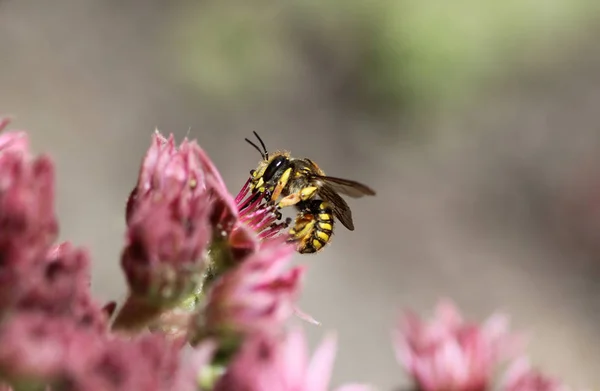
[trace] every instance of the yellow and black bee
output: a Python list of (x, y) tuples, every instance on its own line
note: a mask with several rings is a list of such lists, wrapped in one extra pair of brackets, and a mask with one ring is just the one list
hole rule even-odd
[(299, 210), (293, 226), (289, 232), (290, 236), (289, 241), (297, 243), (297, 252), (302, 253), (315, 253), (319, 251), (330, 242), (334, 229), (334, 218), (339, 220), (348, 230), (354, 230), (354, 226), (350, 207), (339, 194), (343, 194), (355, 198), (359, 198), (366, 195), (375, 196), (375, 191), (363, 184), (350, 180), (327, 176), (314, 162), (307, 158), (292, 158), (288, 152), (279, 152), (269, 155), (264, 143), (255, 131), (254, 133), (261, 145), (262, 149), (248, 139), (244, 139), (260, 152), (262, 158), (257, 168), (251, 171), (251, 179), (250, 188), (253, 193), (265, 193), (266, 200), (275, 204), (280, 208), (294, 206)]

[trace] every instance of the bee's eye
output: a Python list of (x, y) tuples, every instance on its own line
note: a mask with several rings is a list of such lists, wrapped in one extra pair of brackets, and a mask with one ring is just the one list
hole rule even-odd
[(271, 179), (284, 163), (286, 161), (286, 157), (280, 156), (275, 158), (274, 158), (264, 171), (263, 176), (265, 181), (269, 181)]
[(253, 178), (255, 175), (256, 170), (252, 169), (251, 171), (250, 169), (250, 174)]

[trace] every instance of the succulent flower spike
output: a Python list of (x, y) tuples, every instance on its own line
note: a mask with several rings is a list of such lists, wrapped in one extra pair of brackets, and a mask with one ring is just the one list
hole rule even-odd
[(244, 186), (237, 198), (231, 196), (213, 163), (195, 141), (184, 140), (178, 147), (171, 134), (167, 139), (157, 131), (153, 136), (152, 143), (142, 163), (137, 183), (128, 200), (126, 211), (127, 231), (126, 244), (122, 256), (122, 264), (130, 290), (129, 298), (117, 316), (113, 327), (127, 329), (145, 326), (166, 311), (177, 308), (192, 295), (197, 295), (200, 289), (206, 290), (212, 282), (230, 268), (238, 264), (259, 249), (261, 241), (274, 237), (282, 226), (275, 223), (280, 216), (273, 207), (267, 205), (258, 198), (247, 201), (248, 186)]

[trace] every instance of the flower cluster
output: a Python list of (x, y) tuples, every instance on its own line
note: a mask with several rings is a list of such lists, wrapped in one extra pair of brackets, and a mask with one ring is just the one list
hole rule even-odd
[[(58, 227), (54, 206), (54, 165), (47, 156), (35, 157), (30, 153), (28, 134), (17, 131), (5, 131), (0, 136), (0, 281), (0, 379), (15, 389), (88, 390), (168, 390), (177, 385), (179, 389), (196, 390), (197, 369), (209, 361), (214, 345), (209, 342), (197, 347), (191, 354), (196, 358), (196, 367), (192, 367), (180, 358), (181, 342), (161, 334), (142, 333), (126, 337), (110, 331), (110, 316), (114, 308), (114, 302), (103, 305), (90, 295), (90, 261), (88, 252), (68, 242), (56, 243)], [(0, 120), (0, 130), (8, 125), (8, 120)]]
[[(309, 365), (304, 340), (300, 332), (288, 332), (284, 324), (294, 314), (305, 269), (289, 265), (295, 249), (279, 236), (285, 224), (278, 221), (281, 215), (258, 194), (251, 194), (247, 182), (236, 198), (232, 197), (211, 161), (195, 141), (184, 140), (180, 145), (156, 132), (151, 145), (142, 162), (138, 180), (128, 199), (125, 210), (126, 231), (121, 263), (130, 290), (126, 300), (117, 310), (115, 303), (101, 304), (90, 295), (90, 260), (88, 252), (68, 242), (57, 244), (58, 226), (54, 206), (54, 165), (48, 157), (31, 155), (27, 133), (14, 131), (0, 133), (0, 317), (0, 380), (2, 388), (62, 391), (95, 390), (275, 390), (326, 390), (335, 349), (332, 341), (326, 342)], [(10, 122), (0, 119), (0, 131)]]
[[(130, 291), (124, 303), (100, 303), (90, 295), (90, 258), (87, 251), (68, 242), (57, 243), (58, 226), (54, 205), (54, 165), (47, 156), (33, 157), (26, 132), (8, 131), (0, 133), (0, 390), (91, 391), (238, 391), (328, 391), (336, 347), (335, 337), (328, 336), (310, 358), (303, 331), (286, 327), (289, 319), (294, 316), (316, 323), (296, 307), (306, 269), (290, 265), (295, 247), (287, 243), (280, 213), (258, 193), (250, 191), (249, 181), (234, 198), (206, 154), (195, 141), (184, 140), (177, 146), (172, 135), (167, 138), (156, 132), (141, 165), (139, 176), (125, 207), (126, 230), (120, 262)], [(451, 303), (440, 305), (437, 319), (428, 324), (411, 313), (405, 315), (394, 334), (397, 357), (422, 391), (488, 391), (495, 366), (519, 353), (519, 340), (508, 332), (506, 319), (497, 315), (482, 325), (463, 321)], [(535, 371), (522, 359), (513, 363), (502, 383), (502, 391), (539, 391), (564, 390), (562, 384)], [(338, 391), (365, 391), (371, 388), (358, 383), (339, 387)], [(0, 131), (10, 122), (0, 118)]]

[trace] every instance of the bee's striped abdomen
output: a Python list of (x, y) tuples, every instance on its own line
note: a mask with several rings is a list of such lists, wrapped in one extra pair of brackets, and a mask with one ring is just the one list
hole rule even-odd
[(298, 241), (297, 251), (302, 254), (318, 252), (330, 242), (333, 234), (334, 224), (333, 211), (330, 205), (326, 201), (318, 200), (311, 200), (298, 205), (301, 210), (295, 222), (294, 226), (290, 231), (291, 238), (295, 241)]

